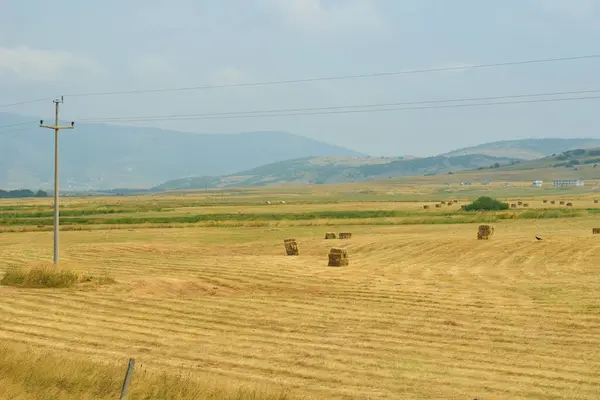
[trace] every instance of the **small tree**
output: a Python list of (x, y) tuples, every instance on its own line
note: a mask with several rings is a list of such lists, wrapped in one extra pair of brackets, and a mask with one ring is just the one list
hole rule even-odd
[(465, 206), (464, 209), (466, 211), (490, 211), (505, 210), (509, 208), (509, 205), (493, 198), (485, 196), (480, 197), (472, 203)]

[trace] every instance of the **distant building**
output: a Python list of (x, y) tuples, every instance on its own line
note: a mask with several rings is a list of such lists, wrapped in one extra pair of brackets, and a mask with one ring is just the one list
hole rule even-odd
[(539, 180), (534, 180), (532, 183), (532, 187), (542, 187), (543, 185), (543, 181)]
[(581, 179), (566, 179), (564, 180), (553, 180), (553, 186), (556, 187), (583, 187), (585, 182)]

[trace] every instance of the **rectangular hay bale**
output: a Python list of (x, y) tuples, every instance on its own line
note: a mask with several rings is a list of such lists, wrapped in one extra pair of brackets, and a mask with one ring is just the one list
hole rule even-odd
[(346, 249), (338, 248), (331, 248), (328, 257), (328, 266), (334, 267), (347, 266), (349, 265), (349, 260), (348, 253)]
[(297, 244), (296, 239), (291, 238), (289, 239), (285, 239), (284, 242), (285, 247), (286, 251), (286, 255), (291, 256), (295, 256), (299, 255), (299, 250)]
[(350, 239), (352, 237), (352, 233), (346, 232), (342, 233), (341, 231), (338, 236), (339, 239)]

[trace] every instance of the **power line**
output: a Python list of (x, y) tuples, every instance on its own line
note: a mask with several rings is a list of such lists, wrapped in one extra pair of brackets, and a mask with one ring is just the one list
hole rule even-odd
[(0, 131), (0, 135), (6, 134), (10, 134), (20, 132), (29, 131), (33, 129), (33, 127), (29, 127), (31, 128), (25, 128), (12, 130), (6, 131)]
[(261, 86), (322, 81), (354, 79), (411, 74), (448, 71), (470, 69), (476, 69), (519, 65), (577, 60), (600, 58), (600, 54), (595, 54), (591, 55), (541, 59), (475, 65), (465, 66), (445, 67), (388, 72), (336, 76), (286, 80), (245, 83), (214, 85), (207, 85), (188, 87), (157, 89), (146, 89), (126, 91), (107, 92), (85, 93), (66, 95), (72, 97), (80, 97), (110, 95), (135, 94), (146, 93), (176, 91), (182, 91), (225, 88), (253, 86)]
[[(590, 55), (552, 58), (504, 62), (473, 65), (409, 70), (351, 75), (282, 80), (231, 84), (213, 85), (205, 85), (174, 88), (152, 89), (145, 89), (124, 91), (102, 92), (77, 93), (64, 95), (64, 97), (84, 97), (135, 94), (199, 90), (239, 87), (261, 86), (324, 81), (354, 79), (423, 73), (489, 68), (533, 64), (579, 60), (584, 60), (600, 58), (600, 54), (592, 54)], [(53, 99), (55, 97), (46, 97), (46, 98), (30, 100), (1, 105), (0, 108), (9, 107), (24, 104), (39, 102)]]
[(0, 108), (5, 108), (19, 105), (28, 104), (45, 101), (50, 100), (51, 100), (55, 97), (45, 97), (47, 98), (42, 98), (30, 100), (23, 101), (12, 103), (1, 105), (0, 104)]
[(17, 126), (27, 125), (35, 123), (32, 121), (28, 121), (30, 122), (15, 123), (6, 125), (2, 125), (1, 124), (0, 129)]
[[(148, 120), (150, 121), (198, 120), (222, 119), (257, 118), (271, 117), (294, 116), (320, 115), (341, 114), (367, 113), (374, 112), (406, 111), (415, 110), (438, 109), (463, 108), (486, 106), (520, 104), (543, 103), (566, 101), (591, 100), (600, 99), (600, 96), (592, 96), (588, 97), (577, 97), (553, 99), (543, 99), (486, 103), (461, 104), (439, 105), (420, 107), (390, 108), (361, 110), (321, 111), (314, 112), (298, 113), (259, 114), (245, 115), (221, 116), (197, 117), (181, 118), (177, 119), (169, 118)], [(144, 122), (144, 120), (126, 121), (124, 122)]]
[(441, 100), (410, 101), (406, 102), (380, 103), (357, 105), (334, 106), (306, 108), (280, 109), (228, 112), (186, 114), (179, 114), (155, 116), (140, 116), (118, 117), (92, 118), (86, 118), (80, 119), (80, 121), (93, 122), (138, 122), (168, 120), (189, 119), (193, 117), (241, 116), (259, 114), (287, 113), (313, 111), (320, 111), (350, 109), (390, 107), (406, 105), (415, 105), (477, 101), (499, 100), (504, 99), (535, 97), (596, 93), (600, 92), (600, 89), (587, 90), (556, 92), (533, 93), (501, 96), (464, 98)]
[[(382, 108), (366, 109), (344, 110), (329, 110), (305, 112), (285, 113), (270, 113), (242, 115), (223, 115), (205, 116), (182, 118), (167, 118), (159, 119), (119, 121), (123, 123), (134, 122), (168, 121), (179, 120), (199, 120), (222, 119), (257, 118), (305, 116), (341, 114), (349, 114), (379, 112), (408, 111), (439, 109), (445, 109), (494, 106), (504, 105), (525, 104), (546, 103), (572, 101), (599, 100), (600, 96), (589, 96), (587, 97), (571, 97), (548, 99), (523, 100), (515, 101), (491, 102), (464, 104), (449, 104), (414, 107), (404, 107)], [(0, 132), (0, 134), (6, 134), (30, 130), (32, 128), (27, 128), (10, 131)]]

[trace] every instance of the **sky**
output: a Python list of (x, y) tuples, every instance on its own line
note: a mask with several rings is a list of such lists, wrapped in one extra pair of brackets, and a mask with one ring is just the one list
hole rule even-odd
[[(65, 94), (61, 112), (65, 119), (78, 121), (108, 117), (146, 116), (323, 107), (437, 100), (600, 89), (600, 59), (592, 59), (469, 70), (470, 65), (600, 54), (600, 0), (218, 0), (109, 0), (97, 1), (65, 0), (0, 0), (0, 105)], [(600, 100), (364, 113), (143, 122), (143, 125), (202, 133), (225, 133), (255, 131), (284, 131), (348, 147), (375, 156), (428, 156), (490, 141), (550, 137), (600, 137)], [(247, 86), (127, 95), (68, 97), (73, 94), (233, 84), (350, 75), (446, 67), (466, 67), (450, 71), (260, 86)], [(51, 100), (4, 108), (0, 111), (50, 119), (54, 110)]]

